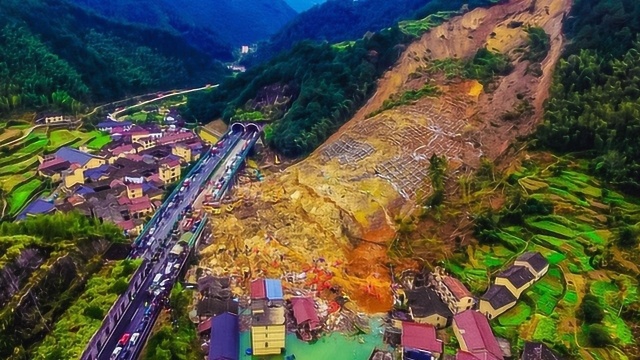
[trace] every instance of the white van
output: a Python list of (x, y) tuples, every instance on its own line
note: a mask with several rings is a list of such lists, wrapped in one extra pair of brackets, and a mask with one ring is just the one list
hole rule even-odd
[(111, 360), (115, 360), (121, 352), (123, 348), (119, 346), (115, 348), (110, 357)]
[(135, 346), (140, 335), (141, 334), (137, 332), (133, 334), (132, 335), (130, 339), (130, 344), (131, 346)]

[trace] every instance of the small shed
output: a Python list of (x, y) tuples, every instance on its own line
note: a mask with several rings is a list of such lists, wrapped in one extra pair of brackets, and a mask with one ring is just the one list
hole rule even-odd
[(315, 308), (315, 304), (312, 298), (304, 297), (296, 297), (291, 299), (292, 306), (295, 319), (298, 326), (308, 326), (309, 330), (314, 330), (320, 327), (320, 322)]

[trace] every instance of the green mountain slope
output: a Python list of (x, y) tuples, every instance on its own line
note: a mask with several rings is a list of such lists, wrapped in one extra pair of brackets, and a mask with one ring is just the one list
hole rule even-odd
[[(0, 8), (0, 89), (0, 111), (47, 108), (52, 101), (52, 93), (58, 90), (66, 92), (73, 98), (85, 103), (113, 100), (129, 95), (170, 88), (194, 86), (216, 81), (226, 74), (226, 70), (209, 56), (190, 46), (179, 36), (153, 28), (124, 24), (106, 19), (63, 0), (5, 0)], [(218, 58), (229, 59), (231, 55), (228, 50), (220, 49)]]
[(269, 37), (296, 16), (296, 12), (282, 0), (146, 0), (114, 0), (110, 1), (96, 0), (72, 0), (78, 4), (84, 6), (110, 18), (156, 27), (182, 34), (193, 45), (206, 51), (212, 50), (211, 44), (220, 43), (225, 43), (238, 46), (255, 42)]

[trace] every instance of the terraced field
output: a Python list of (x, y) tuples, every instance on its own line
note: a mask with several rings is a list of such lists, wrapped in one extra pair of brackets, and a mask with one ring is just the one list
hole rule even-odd
[(36, 178), (32, 178), (31, 180), (25, 183), (14, 188), (10, 194), (7, 199), (9, 207), (9, 214), (15, 214), (26, 205), (26, 204), (34, 195), (42, 185), (42, 181)]
[[(587, 175), (575, 163), (572, 169), (553, 174), (550, 170), (531, 170), (513, 175), (525, 196), (551, 202), (555, 208), (552, 215), (525, 215), (522, 226), (500, 226), (497, 234), (500, 242), (489, 245), (474, 245), (467, 248), (468, 260), (464, 262), (450, 260), (447, 265), (448, 270), (463, 280), (477, 294), (483, 294), (492, 275), (508, 266), (518, 254), (527, 251), (539, 251), (551, 262), (548, 274), (524, 292), (516, 306), (493, 321), (494, 332), (510, 340), (517, 350), (521, 348), (525, 340), (542, 341), (555, 345), (555, 349), (576, 352), (584, 359), (629, 359), (626, 350), (636, 344), (632, 326), (623, 319), (623, 310), (630, 305), (638, 302), (638, 268), (625, 266), (626, 262), (634, 262), (632, 258), (614, 244), (616, 230), (612, 214), (619, 214), (634, 219), (640, 214), (638, 202), (609, 189), (605, 190), (599, 182)], [(576, 315), (582, 298), (588, 291), (597, 296), (606, 314), (602, 324), (609, 330), (614, 346), (603, 348), (590, 348), (585, 325), (581, 325)], [(614, 251), (621, 256), (613, 257)]]
[[(110, 142), (110, 135), (99, 131), (84, 132), (76, 130), (56, 129), (48, 132), (46, 128), (38, 128), (31, 133), (19, 144), (14, 146), (9, 153), (0, 158), (0, 186), (6, 195), (3, 200), (7, 205), (4, 215), (14, 215), (32, 198), (35, 191), (42, 183), (41, 179), (36, 178), (36, 170), (39, 163), (38, 156), (55, 152), (61, 147), (68, 146), (76, 148), (85, 145), (90, 149), (98, 150)], [(14, 126), (6, 130), (21, 131)], [(4, 205), (0, 202), (0, 208)]]

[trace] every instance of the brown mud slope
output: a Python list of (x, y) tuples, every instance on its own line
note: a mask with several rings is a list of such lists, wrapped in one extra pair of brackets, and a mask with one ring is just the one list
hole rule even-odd
[[(388, 247), (395, 235), (394, 217), (411, 211), (417, 194), (428, 193), (428, 158), (434, 153), (447, 156), (452, 174), (474, 170), (481, 156), (498, 157), (518, 135), (529, 132), (540, 116), (551, 78), (551, 71), (559, 57), (562, 44), (561, 23), (570, 6), (570, 0), (513, 0), (507, 4), (472, 11), (436, 28), (408, 47), (396, 66), (379, 82), (378, 91), (365, 107), (334, 136), (308, 158), (263, 182), (239, 187), (235, 194), (240, 200), (232, 213), (213, 217), (215, 244), (204, 250), (202, 264), (218, 272), (245, 273), (290, 278), (286, 285), (291, 288), (334, 286), (342, 288), (361, 309), (371, 312), (386, 311), (391, 305)], [(443, 59), (448, 57), (469, 58), (484, 45), (509, 54), (527, 42), (523, 27), (512, 29), (507, 27), (512, 21), (541, 26), (551, 35), (552, 48), (542, 65), (545, 74), (539, 78), (524, 74), (529, 62), (518, 62), (512, 74), (496, 81), (492, 94), (485, 94), (478, 82), (438, 80), (437, 84), (444, 94), (437, 98), (425, 98), (415, 104), (396, 108), (367, 119), (365, 115), (379, 109), (380, 105), (393, 94), (419, 87), (425, 82), (419, 69), (428, 68), (430, 59)], [(517, 103), (516, 94), (534, 104), (535, 114), (525, 119), (509, 122), (501, 120), (502, 114), (513, 109)], [(315, 267), (323, 271), (310, 271)]]

